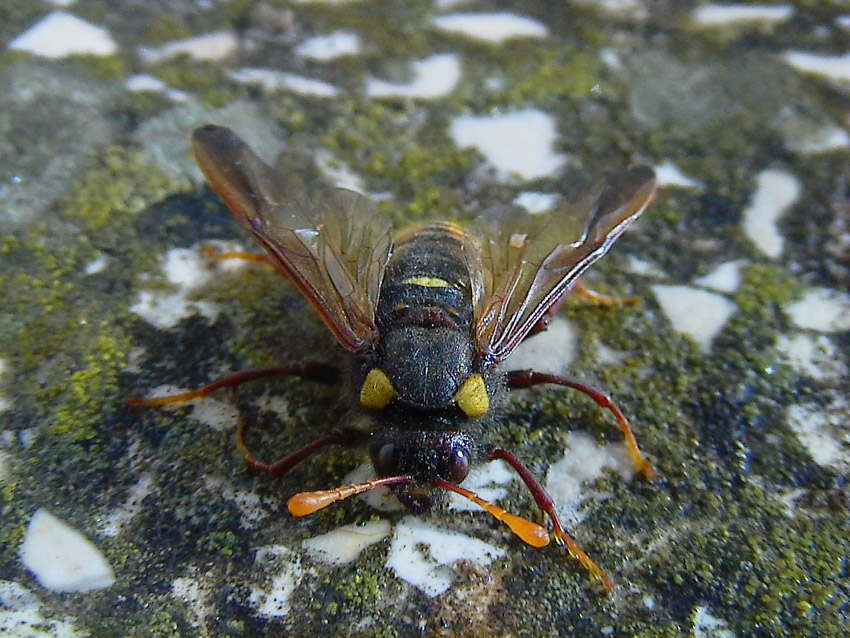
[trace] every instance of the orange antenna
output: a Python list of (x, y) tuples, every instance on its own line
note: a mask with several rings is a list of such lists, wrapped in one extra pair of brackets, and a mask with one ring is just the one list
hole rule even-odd
[(484, 500), (474, 493), (437, 477), (434, 483), (438, 486), (461, 495), (474, 502), (507, 526), (526, 543), (536, 548), (540, 548), (549, 544), (550, 540), (548, 533), (542, 526), (510, 513), (494, 504)]
[(375, 488), (389, 485), (410, 483), (411, 479), (409, 475), (395, 476), (372, 479), (363, 483), (351, 485), (330, 490), (297, 493), (288, 502), (288, 509), (293, 516), (300, 517), (311, 514), (336, 502), (352, 496), (360, 494)]

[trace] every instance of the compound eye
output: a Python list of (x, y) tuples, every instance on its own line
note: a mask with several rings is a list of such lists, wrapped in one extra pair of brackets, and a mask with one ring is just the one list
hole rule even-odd
[(387, 476), (395, 475), (399, 473), (400, 453), (399, 446), (393, 443), (386, 443), (379, 449), (376, 460), (377, 470), (380, 475)]
[(461, 483), (466, 477), (470, 470), (470, 464), (468, 452), (463, 448), (458, 447), (452, 450), (447, 460), (447, 477), (452, 483), (457, 484)]

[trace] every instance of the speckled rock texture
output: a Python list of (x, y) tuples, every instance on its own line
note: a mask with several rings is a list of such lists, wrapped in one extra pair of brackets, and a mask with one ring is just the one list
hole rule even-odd
[[(726, 5), (671, 0), (478, 2), (445, 0), (168, 2), (8, 0), (0, 10), (0, 633), (5, 636), (236, 637), (324, 635), (346, 637), (483, 636), (515, 637), (844, 636), (850, 620), (848, 477), (850, 473), (850, 136), (850, 13), (839, 3), (797, 2)], [(625, 414), (659, 478), (650, 484), (637, 476), (614, 420), (581, 394), (552, 386), (514, 393), (479, 437), (514, 452), (550, 490), (569, 532), (616, 585), (611, 595), (557, 545), (533, 550), (476, 507), (455, 501), (442, 511), (413, 515), (379, 492), (345, 501), (304, 519), (291, 518), (285, 504), (293, 493), (336, 487), (372, 476), (364, 449), (329, 449), (275, 480), (248, 470), (233, 445), (239, 415), (248, 420), (248, 447), (270, 461), (357, 417), (342, 393), (294, 379), (262, 381), (176, 408), (130, 408), (127, 397), (162, 395), (202, 386), (230, 372), (312, 359), (341, 362), (347, 356), (295, 288), (262, 264), (210, 260), (209, 250), (255, 250), (188, 155), (191, 131), (206, 122), (232, 127), (282, 173), (346, 185), (369, 194), (398, 227), (440, 218), (462, 223), (509, 203), (515, 215), (542, 215), (577, 198), (598, 174), (641, 162), (658, 168), (659, 190), (649, 209), (584, 280), (595, 291), (643, 299), (642, 305), (602, 309), (576, 299), (567, 302), (549, 330), (520, 347), (516, 361), (605, 387)], [(512, 471), (497, 462), (470, 476), (465, 485), (517, 515), (543, 522), (531, 496)], [(88, 579), (48, 573), (45, 555), (74, 572), (57, 543), (90, 551), (100, 571)], [(32, 530), (59, 529), (42, 551)]]

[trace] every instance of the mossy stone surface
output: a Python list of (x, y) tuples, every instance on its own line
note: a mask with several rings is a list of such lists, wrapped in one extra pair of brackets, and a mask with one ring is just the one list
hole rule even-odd
[[(696, 611), (705, 608), (736, 636), (844, 636), (850, 615), (848, 490), (847, 376), (812, 378), (777, 345), (783, 335), (823, 336), (799, 329), (783, 310), (814, 285), (846, 292), (850, 267), (850, 151), (800, 154), (788, 122), (841, 125), (846, 111), (846, 87), (798, 73), (778, 60), (785, 49), (845, 52), (850, 34), (836, 25), (840, 6), (796, 1), (793, 19), (771, 27), (700, 30), (687, 17), (697, 3), (647, 3), (644, 18), (534, 0), (510, 3), (510, 10), (546, 23), (550, 36), (496, 45), (433, 29), (433, 2), (295, 3), (276, 1), (257, 4), (90, 2), (79, 5), (80, 17), (111, 29), (122, 51), (106, 59), (47, 60), (8, 51), (0, 52), (0, 204), (0, 580), (21, 584), (37, 595), (43, 616), (67, 621), (92, 636), (578, 636), (693, 636)], [(432, 599), (387, 568), (391, 536), (369, 547), (350, 565), (328, 566), (301, 548), (302, 540), (378, 516), (397, 524), (404, 512), (377, 512), (362, 501), (344, 502), (306, 519), (290, 518), (285, 502), (294, 492), (335, 487), (367, 457), (362, 449), (329, 450), (274, 481), (247, 470), (232, 444), (235, 417), (226, 392), (206, 404), (223, 406), (218, 417), (200, 407), (141, 409), (128, 407), (126, 398), (166, 386), (194, 389), (232, 371), (312, 359), (343, 361), (346, 356), (296, 289), (262, 264), (234, 268), (204, 262), (204, 246), (251, 246), (222, 204), (190, 168), (187, 139), (203, 121), (228, 123), (280, 156), (280, 170), (310, 173), (323, 153), (357, 174), (397, 226), (436, 218), (465, 222), (529, 189), (569, 196), (578, 171), (598, 172), (639, 161), (672, 162), (704, 189), (663, 188), (646, 214), (587, 278), (596, 290), (645, 299), (637, 308), (602, 309), (571, 301), (560, 312), (581, 335), (572, 375), (605, 387), (626, 415), (660, 478), (651, 484), (608, 473), (589, 485), (584, 520), (569, 532), (617, 584), (610, 597), (556, 546), (532, 551), (486, 516), (442, 511), (422, 515), (423, 520), (506, 548), (506, 555), (485, 567), (473, 563), (454, 565), (455, 585)], [(518, 454), (540, 478), (565, 454), (566, 431), (586, 431), (603, 443), (621, 440), (612, 419), (581, 394), (548, 388), (516, 394), (483, 437)], [(497, 179), (476, 149), (455, 147), (448, 126), (456, 115), (500, 113), (541, 108), (558, 122), (557, 149), (573, 158), (562, 174), (527, 182)], [(310, 442), (353, 416), (337, 390), (283, 378), (241, 388), (236, 406), (249, 422), (248, 445), (266, 460)], [(115, 570), (118, 582), (109, 589), (72, 596), (42, 589), (17, 556), (30, 515), (43, 506), (95, 541)], [(655, 283), (686, 284), (732, 260), (743, 260), (741, 285), (728, 295), (737, 309), (707, 350), (674, 328), (651, 292)], [(790, 171), (804, 184), (800, 200), (778, 223), (786, 245), (779, 259), (766, 258), (744, 235), (741, 221), (761, 170)], [(434, 100), (366, 98), (361, 89), (369, 75), (402, 81), (416, 59), (447, 51), (460, 55), (464, 74), (453, 94)], [(228, 60), (199, 61), (187, 56), (147, 67), (135, 50), (222, 29), (233, 29), (243, 46)], [(344, 90), (333, 99), (240, 85), (228, 73), (242, 66), (265, 66), (334, 83)], [(787, 411), (800, 403), (831, 414), (842, 457), (838, 464), (820, 465), (789, 422)], [(364, 51), (323, 64), (293, 54), (299, 41), (338, 29), (357, 32)], [(215, 311), (191, 314), (166, 329), (147, 322), (134, 309), (144, 291)], [(163, 264), (174, 249), (188, 250), (214, 276), (194, 289), (170, 280)], [(175, 104), (164, 94), (129, 94), (123, 84), (130, 73), (149, 73), (191, 97), (191, 104)], [(27, 1), (0, 8), (0, 34), (6, 43), (40, 17)], [(535, 521), (539, 515), (527, 490), (515, 481), (501, 505)], [(288, 581), (288, 599), (280, 615), (260, 615), (256, 596)], [(151, 485), (118, 535), (104, 531), (143, 480)], [(848, 334), (828, 333), (839, 370), (850, 358)], [(653, 264), (660, 275), (634, 273), (630, 257)], [(620, 355), (617, 366), (601, 361), (602, 346)], [(469, 11), (507, 10), (485, 1)]]

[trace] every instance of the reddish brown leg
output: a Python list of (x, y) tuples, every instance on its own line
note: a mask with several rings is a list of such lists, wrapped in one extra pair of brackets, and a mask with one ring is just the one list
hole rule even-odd
[(150, 398), (132, 397), (128, 398), (128, 405), (150, 407), (183, 403), (195, 399), (203, 398), (212, 392), (224, 388), (235, 388), (246, 382), (274, 376), (297, 376), (307, 380), (325, 384), (334, 384), (339, 382), (339, 371), (336, 367), (321, 363), (308, 363), (303, 364), (248, 370), (230, 375), (197, 390), (170, 396)]
[(206, 246), (204, 251), (208, 258), (212, 260), (219, 261), (230, 259), (239, 259), (255, 263), (265, 263), (273, 266), (273, 262), (269, 256), (265, 254), (252, 253), (241, 251), (233, 251), (221, 252), (213, 246)]
[(512, 454), (504, 449), (489, 445), (486, 449), (488, 460), (502, 459), (511, 465), (518, 473), (529, 489), (536, 503), (551, 520), (554, 528), (553, 536), (559, 544), (565, 545), (570, 554), (575, 558), (593, 575), (602, 581), (609, 592), (613, 591), (613, 585), (611, 581), (601, 568), (566, 534), (555, 510), (554, 502), (543, 487), (526, 467)]
[(639, 306), (642, 302), (641, 297), (620, 297), (605, 295), (588, 288), (578, 279), (570, 290), (584, 301), (596, 306), (607, 308), (627, 306)]
[(269, 464), (259, 460), (248, 450), (244, 440), (245, 424), (244, 418), (240, 418), (237, 430), (236, 445), (237, 450), (244, 458), (248, 466), (255, 470), (267, 473), (272, 477), (276, 477), (287, 472), (305, 459), (324, 448), (333, 445), (350, 445), (357, 442), (364, 435), (352, 430), (348, 430), (330, 434), (315, 441), (287, 456), (273, 463)]
[[(226, 377), (197, 390), (170, 396), (152, 398), (130, 397), (127, 405), (151, 407), (183, 403), (195, 399), (200, 399), (221, 388), (229, 388), (235, 392), (238, 386), (249, 381), (275, 376), (297, 376), (307, 380), (325, 384), (334, 384), (339, 382), (340, 372), (336, 367), (321, 363), (302, 364), (244, 371)], [(314, 453), (325, 447), (332, 445), (353, 443), (361, 435), (349, 431), (331, 434), (272, 464), (267, 464), (257, 459), (247, 448), (244, 441), (245, 421), (240, 417), (236, 437), (236, 447), (249, 466), (256, 470), (266, 472), (274, 477), (284, 473)]]
[(515, 370), (509, 372), (507, 385), (511, 389), (529, 388), (536, 385), (549, 383), (565, 386), (578, 390), (591, 397), (597, 404), (601, 408), (609, 409), (614, 415), (627, 442), (634, 460), (639, 470), (647, 480), (655, 479), (656, 473), (642, 455), (627, 420), (623, 414), (607, 394), (573, 379), (529, 370)]
[(605, 295), (588, 288), (578, 279), (569, 291), (556, 300), (545, 312), (529, 332), (527, 336), (532, 336), (546, 330), (553, 317), (558, 313), (571, 292), (584, 301), (593, 305), (605, 308), (640, 305), (643, 301), (638, 297), (617, 297)]

